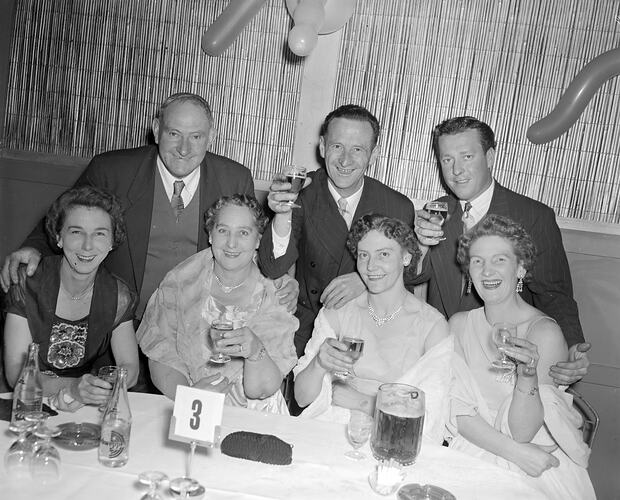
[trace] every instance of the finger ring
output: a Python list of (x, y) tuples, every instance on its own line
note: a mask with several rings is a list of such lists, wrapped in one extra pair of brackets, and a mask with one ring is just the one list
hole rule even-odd
[(532, 357), (531, 356), (528, 362), (528, 366), (530, 367), (534, 367), (535, 359)]
[(243, 350), (243, 346), (241, 343), (239, 346), (239, 352), (242, 352)]

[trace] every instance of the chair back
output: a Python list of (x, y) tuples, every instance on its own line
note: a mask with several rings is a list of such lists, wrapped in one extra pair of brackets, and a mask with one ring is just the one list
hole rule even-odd
[(565, 391), (573, 396), (573, 407), (582, 415), (583, 419), (582, 433), (584, 442), (591, 448), (598, 428), (600, 419), (596, 411), (579, 392), (569, 387), (569, 388)]

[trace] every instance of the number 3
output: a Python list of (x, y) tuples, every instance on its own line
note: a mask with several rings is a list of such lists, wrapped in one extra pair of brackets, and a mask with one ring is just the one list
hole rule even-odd
[(195, 399), (192, 404), (192, 409), (194, 412), (192, 417), (189, 423), (191, 429), (196, 430), (200, 427), (200, 416), (202, 409), (202, 401), (198, 399)]

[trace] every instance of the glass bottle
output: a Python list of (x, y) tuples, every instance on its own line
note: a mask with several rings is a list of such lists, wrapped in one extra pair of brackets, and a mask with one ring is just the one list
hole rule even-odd
[(116, 381), (113, 390), (112, 395), (108, 402), (104, 414), (101, 429), (101, 436), (98, 454), (99, 463), (109, 467), (123, 467), (127, 462), (129, 457), (128, 452), (132, 418), (128, 399), (127, 388), (127, 369), (122, 367), (118, 369)]
[(27, 360), (23, 367), (13, 392), (13, 402), (11, 418), (11, 424), (24, 419), (24, 413), (34, 411), (42, 412), (43, 396), (42, 383), (38, 363), (38, 358), (39, 346), (35, 343), (31, 343), (28, 348)]

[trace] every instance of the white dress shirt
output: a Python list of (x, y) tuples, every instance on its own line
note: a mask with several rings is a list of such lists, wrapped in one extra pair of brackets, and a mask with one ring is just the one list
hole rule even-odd
[(200, 166), (186, 176), (180, 179), (175, 177), (168, 171), (160, 157), (158, 155), (157, 160), (157, 167), (167, 195), (169, 200), (171, 200), (174, 192), (174, 182), (181, 179), (185, 185), (181, 193), (181, 197), (183, 200), (184, 206), (187, 207), (192, 199), (198, 187), (200, 178)]

